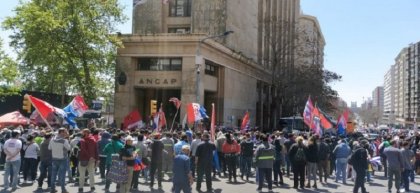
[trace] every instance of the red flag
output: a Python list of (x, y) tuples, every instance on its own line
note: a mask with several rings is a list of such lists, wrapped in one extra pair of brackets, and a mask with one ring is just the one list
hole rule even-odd
[(136, 109), (131, 112), (124, 118), (123, 125), (124, 128), (129, 129), (134, 127), (142, 123), (141, 115), (140, 114), (137, 109)]
[(211, 123), (211, 128), (210, 126), (211, 132), (211, 141), (214, 142), (215, 138), (215, 118), (216, 120), (215, 113), (215, 106), (213, 102), (212, 104), (212, 108)]
[(45, 119), (46, 119), (51, 112), (52, 114), (55, 110), (54, 106), (53, 106), (47, 102), (37, 98), (30, 95), (29, 94), (29, 98), (32, 104), (44, 120)]
[(166, 119), (165, 114), (162, 107), (164, 105), (161, 105), (158, 114), (159, 112), (159, 124), (158, 122), (159, 126), (158, 124), (159, 132), (162, 128), (162, 127), (166, 126)]
[(332, 123), (327, 119), (323, 113), (320, 113), (320, 120), (322, 128), (327, 129), (329, 129), (333, 127)]
[(312, 102), (310, 96), (309, 96), (304, 109), (303, 116), (304, 123), (308, 126), (311, 127), (312, 123), (311, 124), (312, 120), (312, 113), (314, 109), (313, 103)]
[(175, 97), (173, 97), (168, 100), (171, 102), (173, 102), (177, 109), (179, 109), (181, 105), (181, 101), (177, 98)]
[(247, 111), (244, 116), (242, 121), (241, 128), (241, 132), (245, 132), (245, 130), (248, 126), (249, 128), (250, 116), (248, 111)]

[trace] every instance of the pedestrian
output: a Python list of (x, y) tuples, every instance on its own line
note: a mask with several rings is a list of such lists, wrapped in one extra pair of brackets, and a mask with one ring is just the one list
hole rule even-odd
[(237, 164), (237, 156), (240, 152), (240, 147), (236, 141), (237, 140), (234, 140), (230, 133), (225, 134), (226, 140), (224, 143), (222, 147), (222, 151), (225, 156), (225, 160), (227, 164), (228, 172), (228, 181), (231, 182), (232, 182), (232, 177), (235, 183), (236, 183), (237, 181), (236, 176)]
[(365, 140), (362, 140), (359, 145), (353, 147), (354, 151), (349, 159), (348, 163), (352, 165), (352, 167), (356, 174), (356, 178), (353, 190), (353, 193), (357, 193), (360, 187), (362, 192), (362, 193), (366, 193), (365, 182), (366, 172), (368, 168), (368, 153), (367, 149), (369, 148), (369, 142)]
[(245, 175), (246, 177), (246, 181), (249, 181), (249, 177), (251, 176), (251, 172), (253, 155), (254, 149), (253, 151), (254, 145), (254, 144), (251, 139), (251, 135), (248, 133), (246, 133), (245, 136), (245, 140), (244, 140), (240, 143), (241, 149), (240, 154), (241, 152), (241, 177), (242, 181)]
[(319, 179), (321, 183), (327, 183), (327, 180), (329, 176), (329, 168), (330, 162), (329, 164), (330, 156), (330, 150), (329, 145), (325, 142), (330, 140), (327, 138), (323, 139), (322, 137), (319, 141), (318, 146), (318, 159), (319, 157), (318, 164), (318, 169)]
[(23, 169), (24, 167), (23, 174), (24, 181), (25, 185), (27, 183), (32, 184), (34, 180), (35, 180), (37, 175), (38, 161), (38, 157), (40, 149), (37, 143), (34, 142), (34, 137), (30, 134), (27, 138), (27, 142), (24, 148), (24, 164)]
[[(151, 152), (150, 174), (150, 189), (153, 189), (155, 179), (155, 175), (157, 176), (158, 186), (159, 189), (163, 188), (162, 187), (162, 170), (163, 154), (164, 144), (159, 140), (160, 138), (160, 133), (156, 133), (152, 135), (153, 139), (152, 143), (151, 143), (149, 148)], [(182, 146), (181, 149), (182, 151)]]
[(65, 180), (66, 168), (68, 160), (68, 152), (70, 149), (70, 145), (68, 140), (66, 139), (69, 135), (67, 129), (63, 128), (60, 128), (57, 135), (51, 140), (48, 149), (52, 150), (52, 165), (51, 188), (51, 193), (55, 193), (56, 191), (55, 187), (56, 185), (56, 180), (58, 176), (58, 183), (61, 187), (62, 193), (68, 193), (68, 192), (65, 187)]
[(413, 164), (415, 160), (415, 156), (413, 151), (410, 148), (409, 150), (410, 144), (407, 140), (402, 143), (402, 147), (401, 151), (403, 160), (403, 169), (402, 178), (405, 191), (405, 192), (409, 192), (410, 190), (409, 185), (410, 181), (409, 180), (409, 176), (413, 169)]
[[(112, 156), (115, 155), (119, 155), (119, 153), (124, 146), (124, 144), (120, 141), (120, 137), (116, 134), (113, 134), (111, 138), (111, 142), (105, 146), (104, 152), (107, 156), (106, 165), (107, 170), (106, 171), (106, 175), (107, 175), (111, 166), (112, 162)], [(105, 192), (109, 192), (109, 190), (111, 182), (109, 179), (106, 179), (105, 190)], [(119, 189), (119, 184), (117, 184), (117, 193)]]
[(94, 179), (95, 171), (95, 166), (99, 161), (99, 156), (98, 147), (97, 143), (94, 138), (90, 133), (90, 129), (85, 129), (82, 131), (83, 137), (80, 141), (79, 163), (78, 167), (79, 173), (79, 186), (78, 190), (79, 192), (83, 192), (83, 187), (84, 187), (86, 171), (87, 171), (89, 178), (90, 191), (94, 191), (95, 189), (94, 185), (95, 183)]
[(217, 148), (217, 152), (219, 160), (221, 171), (218, 172), (219, 177), (221, 177), (221, 173), (223, 173), (223, 176), (226, 177), (227, 177), (226, 170), (227, 172), (227, 165), (225, 160), (225, 156), (224, 156), (222, 148), (224, 143), (226, 140), (225, 136), (222, 131), (219, 131), (217, 134), (217, 138), (215, 142), (216, 148)]
[(206, 182), (207, 190), (208, 192), (212, 191), (212, 178), (211, 174), (213, 157), (213, 153), (216, 149), (215, 145), (209, 141), (210, 137), (208, 133), (204, 133), (202, 138), (203, 142), (202, 143), (198, 145), (196, 155), (197, 175), (197, 179), (196, 190), (201, 193), (201, 183), (203, 180), (203, 175), (207, 176), (206, 177)]
[(107, 156), (104, 152), (104, 150), (107, 144), (108, 144), (111, 142), (110, 137), (111, 139), (111, 134), (105, 131), (101, 134), (101, 138), (98, 142), (97, 144), (98, 144), (99, 159), (99, 163), (100, 179), (101, 177), (102, 181), (105, 181), (106, 166), (106, 162)]
[(400, 191), (401, 175), (402, 170), (404, 167), (403, 163), (403, 159), (401, 151), (397, 148), (398, 146), (397, 141), (393, 140), (390, 141), (390, 146), (384, 149), (384, 154), (385, 154), (388, 166), (388, 192), (391, 192), (393, 180), (393, 179), (395, 175), (395, 186), (397, 190), (397, 193), (401, 192)]
[(274, 183), (276, 186), (285, 184), (284, 183), (283, 178), (283, 174), (281, 169), (283, 160), (284, 160), (283, 155), (283, 145), (281, 144), (281, 140), (280, 138), (276, 138), (273, 142), (274, 147), (275, 151), (274, 161), (273, 166), (274, 179)]
[(192, 141), (191, 146), (191, 160), (190, 158), (191, 165), (191, 169), (193, 178), (195, 178), (196, 170), (195, 159), (196, 161), (196, 152), (198, 145), (202, 142), (201, 139), (202, 136), (200, 132), (197, 132), (195, 135), (195, 139)]
[(258, 180), (259, 178), (257, 191), (261, 193), (264, 181), (264, 177), (267, 181), (268, 185), (268, 189), (271, 193), (272, 189), (272, 173), (274, 160), (275, 152), (273, 145), (269, 144), (268, 139), (268, 137), (264, 134), (263, 133), (260, 137), (261, 141), (262, 139), (262, 144), (257, 147), (255, 154), (256, 161), (256, 165), (258, 172)]
[(120, 184), (120, 187), (119, 192), (122, 193), (126, 193), (130, 192), (131, 185), (132, 183), (134, 166), (135, 164), (135, 160), (137, 157), (137, 152), (133, 144), (134, 139), (129, 135), (125, 138), (125, 146), (120, 151), (120, 156), (122, 160), (126, 161), (128, 177), (127, 182)]
[[(18, 139), (20, 136), (20, 131), (14, 130), (11, 133), (11, 138), (5, 141), (5, 142), (3, 146), (3, 150), (6, 155), (5, 169), (4, 180), (4, 188), (6, 191), (9, 187), (10, 183), (13, 191), (17, 190), (18, 179), (21, 163), (21, 154), (20, 154), (22, 147), (22, 142)], [(12, 175), (12, 179), (9, 183), (9, 176)]]
[(163, 172), (169, 176), (169, 178), (172, 178), (172, 175), (170, 174), (172, 171), (173, 162), (174, 154), (174, 142), (172, 138), (172, 134), (169, 132), (168, 132), (164, 134), (164, 136), (161, 140), (164, 146), (163, 155), (163, 159), (162, 168)]
[(346, 184), (347, 174), (347, 170), (348, 158), (351, 154), (351, 150), (349, 146), (343, 137), (341, 137), (341, 139), (338, 145), (334, 148), (333, 153), (335, 157), (336, 161), (336, 170), (335, 183), (336, 181), (337, 183), (341, 176), (343, 184)]
[(315, 136), (311, 136), (308, 141), (307, 149), (306, 153), (307, 163), (307, 180), (306, 188), (310, 188), (311, 186), (311, 180), (313, 180), (314, 184), (313, 183), (313, 188), (317, 189), (317, 164), (319, 160), (318, 153), (318, 146), (316, 142), (316, 138)]
[(40, 146), (40, 175), (38, 179), (38, 190), (42, 190), (42, 186), (45, 178), (47, 178), (47, 186), (49, 190), (51, 187), (51, 181), (52, 161), (52, 151), (48, 148), (51, 138), (51, 133), (47, 133), (44, 135), (44, 139)]
[(298, 184), (300, 184), (300, 189), (304, 189), (305, 176), (306, 158), (306, 154), (307, 148), (303, 143), (303, 138), (304, 137), (300, 136), (296, 138), (296, 143), (293, 144), (290, 149), (289, 153), (289, 157), (292, 164), (292, 168), (294, 180), (294, 184), (293, 188), (298, 189)]
[(173, 185), (174, 193), (181, 193), (181, 189), (184, 193), (191, 193), (191, 186), (193, 183), (193, 179), (191, 171), (189, 155), (190, 151), (190, 146), (185, 144), (182, 148), (182, 153), (178, 155), (175, 156), (172, 169), (173, 169)]

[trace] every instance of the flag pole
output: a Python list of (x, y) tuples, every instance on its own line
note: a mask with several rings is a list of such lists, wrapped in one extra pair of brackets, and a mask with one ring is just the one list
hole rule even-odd
[(170, 132), (174, 131), (173, 130), (173, 127), (174, 123), (179, 111), (179, 108), (177, 108), (177, 110), (172, 122)]
[[(45, 118), (43, 117), (41, 113), (39, 113), (39, 114), (42, 119), (46, 124), (48, 127), (48, 128), (52, 129), (52, 128)], [(28, 98), (30, 102), (32, 106), (34, 106), (35, 109), (39, 112), (40, 112), (36, 106), (34, 105), (32, 105), (33, 104), (31, 99), (29, 96)]]

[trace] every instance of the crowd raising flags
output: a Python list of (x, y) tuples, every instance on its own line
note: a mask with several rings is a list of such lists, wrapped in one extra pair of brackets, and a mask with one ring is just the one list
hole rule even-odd
[[(303, 120), (306, 125), (316, 134), (322, 136), (324, 132), (325, 129), (329, 129), (333, 128), (333, 125), (326, 114), (316, 105), (314, 105), (310, 97), (311, 96), (309, 96), (304, 109), (303, 114)], [(346, 129), (349, 111), (347, 110), (338, 118), (337, 129), (337, 134), (340, 135), (345, 135), (346, 133)]]

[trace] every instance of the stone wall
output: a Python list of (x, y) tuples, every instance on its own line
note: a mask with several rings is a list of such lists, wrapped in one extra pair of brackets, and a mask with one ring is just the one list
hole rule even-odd
[(147, 0), (146, 3), (139, 5), (133, 9), (133, 24), (132, 28), (134, 34), (149, 34), (162, 33), (167, 29), (163, 29), (162, 22), (162, 18), (164, 15), (163, 9), (162, 2), (158, 0)]

